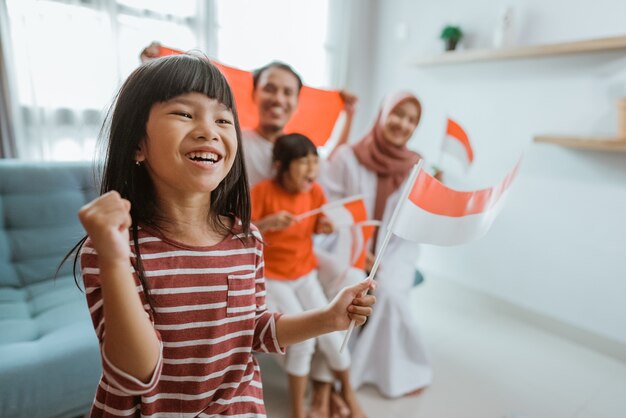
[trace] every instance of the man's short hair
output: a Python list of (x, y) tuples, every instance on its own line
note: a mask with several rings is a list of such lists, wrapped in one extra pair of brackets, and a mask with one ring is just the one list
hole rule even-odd
[(301, 90), (303, 85), (302, 80), (300, 76), (292, 67), (287, 64), (283, 62), (277, 61), (273, 61), (260, 68), (256, 69), (252, 72), (253, 76), (253, 87), (256, 91), (257, 84), (258, 86), (258, 81), (263, 72), (271, 68), (276, 68), (284, 70), (289, 72), (295, 76), (297, 80), (298, 84), (298, 95)]

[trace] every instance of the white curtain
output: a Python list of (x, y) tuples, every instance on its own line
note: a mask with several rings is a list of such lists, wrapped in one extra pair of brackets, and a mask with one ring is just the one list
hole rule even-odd
[(15, 83), (14, 70), (11, 59), (12, 55), (10, 39), (8, 14), (5, 2), (0, 2), (0, 158), (14, 158), (18, 155), (17, 146), (17, 127), (15, 123), (16, 115), (18, 110), (15, 101), (10, 99), (15, 95), (12, 88)]
[(16, 122), (23, 128), (19, 137), (17, 155), (25, 159), (76, 160), (93, 158), (96, 141), (105, 112), (121, 82), (139, 63), (138, 55), (142, 48), (155, 40), (184, 49), (202, 48), (200, 29), (204, 21), (198, 18), (201, 0), (154, 1), (140, 0), (7, 0), (14, 68), (17, 74), (14, 94), (19, 110)]

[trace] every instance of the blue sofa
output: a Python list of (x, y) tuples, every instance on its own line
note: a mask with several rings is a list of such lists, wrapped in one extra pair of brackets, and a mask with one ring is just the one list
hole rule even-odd
[(101, 372), (99, 350), (83, 293), (76, 287), (71, 271), (72, 263), (67, 261), (55, 280), (55, 272), (63, 256), (84, 234), (77, 217), (78, 209), (97, 194), (93, 186), (94, 173), (89, 163), (47, 163), (0, 159), (0, 418), (73, 417), (88, 413)]

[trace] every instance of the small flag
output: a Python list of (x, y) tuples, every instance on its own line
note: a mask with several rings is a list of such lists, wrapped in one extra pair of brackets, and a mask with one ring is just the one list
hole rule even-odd
[[(338, 91), (318, 89), (307, 86), (303, 86), (300, 92), (297, 109), (290, 121), (285, 128), (285, 133), (300, 133), (308, 137), (318, 146), (324, 145), (331, 135), (336, 122), (343, 109), (343, 101)], [(252, 97), (253, 87), (253, 80), (252, 73), (222, 64), (211, 60), (225, 76), (234, 94), (240, 124), (242, 129), (255, 129), (258, 123), (258, 112)], [(160, 56), (164, 56), (184, 53), (183, 51), (161, 46)]]
[(460, 161), (466, 169), (474, 162), (474, 153), (468, 137), (463, 128), (456, 122), (448, 117), (447, 121), (446, 134), (442, 143), (442, 151), (452, 156)]
[(367, 212), (364, 201), (362, 196), (358, 195), (344, 199), (331, 202), (322, 206), (322, 211), (332, 222), (335, 227), (349, 226), (354, 225), (367, 220)]
[(513, 180), (518, 172), (519, 161), (511, 172), (497, 185), (493, 187), (475, 191), (458, 191), (445, 186), (425, 171), (420, 170), (412, 184), (407, 198), (401, 202), (398, 214), (390, 228), (394, 234), (406, 239), (423, 243), (447, 246), (463, 244), (482, 237), (488, 230), (503, 206), (505, 197)]

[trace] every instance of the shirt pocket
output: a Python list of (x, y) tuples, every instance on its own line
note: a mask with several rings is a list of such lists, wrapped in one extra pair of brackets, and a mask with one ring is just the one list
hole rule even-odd
[(253, 317), (256, 310), (256, 296), (255, 277), (249, 274), (247, 275), (228, 275), (228, 283), (227, 306), (226, 312), (227, 316), (249, 316)]

